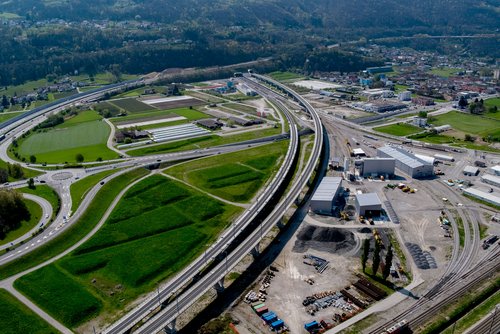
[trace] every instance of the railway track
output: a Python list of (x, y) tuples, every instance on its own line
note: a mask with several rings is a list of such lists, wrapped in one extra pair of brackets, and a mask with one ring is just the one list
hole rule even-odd
[[(477, 256), (480, 242), (479, 227), (476, 217), (471, 217), (460, 207), (454, 204), (458, 196), (448, 189), (442, 189), (442, 184), (430, 186), (422, 181), (419, 187), (426, 190), (436, 201), (441, 201), (442, 191), (448, 195), (452, 200), (451, 205), (462, 221), (464, 232), (464, 247), (460, 249), (458, 229), (457, 223), (451, 214), (450, 209), (446, 210), (451, 221), (454, 234), (454, 246), (451, 260), (449, 265), (443, 274), (434, 286), (430, 289), (416, 302), (407, 309), (389, 321), (371, 330), (369, 334), (376, 334), (383, 333), (384, 330), (403, 320), (407, 320), (409, 325), (413, 328), (421, 326), (440, 309), (461, 296), (468, 290), (470, 286), (473, 286), (495, 272), (500, 268), (500, 260), (492, 256), (490, 251), (489, 256), (485, 256), (474, 265), (473, 262)], [(472, 281), (466, 280), (468, 274), (472, 277), (472, 270), (487, 272), (477, 277)], [(491, 265), (493, 260), (497, 261), (492, 268), (483, 269), (483, 265)], [(497, 258), (500, 254), (497, 248), (495, 255)], [(463, 286), (465, 281), (468, 281), (467, 285)]]

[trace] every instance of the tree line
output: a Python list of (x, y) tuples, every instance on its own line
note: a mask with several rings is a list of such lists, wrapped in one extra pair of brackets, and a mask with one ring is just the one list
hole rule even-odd
[(31, 217), (29, 210), (28, 210), (21, 194), (14, 190), (4, 189), (0, 189), (0, 239), (5, 239), (7, 233), (18, 228), (22, 221), (28, 221)]

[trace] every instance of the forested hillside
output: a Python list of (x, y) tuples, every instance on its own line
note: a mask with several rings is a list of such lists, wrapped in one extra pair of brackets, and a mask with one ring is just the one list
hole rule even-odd
[[(395, 36), (492, 33), (497, 32), (500, 19), (500, 9), (497, 0), (412, 0), (182, 0), (30, 0), (14, 1), (0, 2), (0, 85), (11, 85), (52, 75), (56, 76), (76, 72), (95, 73), (112, 68), (129, 73), (145, 73), (172, 67), (184, 67), (222, 65), (268, 56), (277, 58), (279, 67), (302, 67), (306, 59), (326, 59), (314, 56), (327, 45), (345, 41)], [(346, 54), (327, 53), (327, 58), (349, 66), (343, 71), (357, 70), (377, 61), (351, 56), (352, 61), (345, 61)], [(497, 40), (483, 42), (485, 50), (499, 50), (491, 47)]]

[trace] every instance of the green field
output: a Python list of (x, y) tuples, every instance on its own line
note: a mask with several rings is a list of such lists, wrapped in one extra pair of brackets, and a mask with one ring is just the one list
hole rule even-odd
[(102, 308), (102, 304), (99, 299), (81, 285), (67, 274), (60, 270), (54, 265), (49, 265), (26, 275), (15, 281), (14, 285), (16, 289), (26, 295), (37, 304), (42, 306), (50, 314), (64, 324), (71, 327), (75, 326), (88, 319)]
[(430, 70), (430, 73), (434, 74), (438, 76), (445, 77), (449, 77), (455, 75), (460, 72), (464, 70), (460, 68), (450, 68), (444, 67), (442, 68), (437, 68)]
[(234, 202), (247, 202), (251, 200), (263, 184), (278, 167), (278, 162), (281, 156), (285, 154), (288, 146), (288, 141), (284, 141), (242, 151), (200, 159), (175, 166), (166, 170), (166, 173), (222, 198)]
[(394, 124), (378, 127), (372, 129), (383, 133), (384, 133), (396, 136), (406, 136), (424, 131), (420, 128), (406, 123), (396, 123), (398, 124)]
[(298, 74), (290, 72), (285, 72), (278, 71), (267, 74), (270, 76), (270, 77), (278, 81), (288, 81), (292, 80), (303, 79), (304, 77)]
[(493, 98), (485, 100), (484, 102), (485, 106), (489, 107), (494, 106), (498, 106), (496, 107), (500, 108), (500, 98), (496, 97), (498, 98)]
[[(496, 119), (500, 121), (500, 98), (493, 98), (484, 101), (484, 104), (486, 107), (487, 112), (483, 114), (483, 115), (487, 117)], [(498, 111), (496, 112), (488, 112), (488, 109), (494, 106), (495, 106), (496, 106)]]
[(478, 144), (476, 144), (462, 140), (449, 136), (437, 134), (425, 133), (421, 133), (423, 134), (418, 134), (407, 137), (410, 139), (414, 139), (425, 142), (435, 144), (448, 144), (452, 146), (466, 148), (476, 150), (492, 152), (500, 153), (500, 150), (490, 146)]
[(197, 91), (186, 91), (185, 94), (186, 95), (192, 96), (206, 102), (211, 103), (219, 103), (224, 102), (224, 99), (208, 94), (201, 93)]
[(223, 137), (214, 135), (183, 140), (152, 146), (148, 146), (141, 148), (127, 151), (127, 154), (134, 156), (138, 156), (155, 154), (168, 152), (172, 152), (195, 149), (210, 147), (244, 141), (276, 135), (281, 133), (281, 128), (269, 128), (267, 129), (259, 130), (241, 133)]
[(52, 218), (55, 218), (60, 209), (60, 199), (57, 193), (53, 189), (46, 185), (37, 185), (34, 190), (27, 187), (17, 189), (21, 192), (35, 195), (43, 198), (47, 200), (51, 205), (53, 212)]
[[(161, 175), (154, 175), (131, 187), (122, 199), (100, 231), (74, 252), (53, 264), (23, 277), (16, 282), (16, 287), (53, 316), (68, 326), (73, 327), (96, 315), (102, 310), (106, 313), (114, 313), (121, 310), (141, 294), (153, 290), (156, 283), (168, 278), (187, 265), (204, 250), (206, 244), (214, 240), (235, 216), (241, 212), (241, 208), (230, 206), (215, 200)], [(63, 312), (60, 305), (65, 305)]]
[(115, 169), (112, 169), (88, 176), (78, 181), (71, 184), (70, 189), (71, 196), (72, 202), (72, 211), (75, 212), (79, 206), (87, 192), (105, 177), (119, 171)]
[(397, 84), (393, 87), (395, 87), (395, 92), (396, 94), (401, 92), (406, 91), (407, 91), (409, 87), (410, 86)]
[(495, 138), (500, 138), (500, 121), (485, 118), (478, 115), (467, 114), (457, 111), (451, 111), (451, 112), (433, 117), (432, 124), (438, 126), (448, 124), (454, 129), (465, 133), (478, 135), (482, 137), (490, 135)]
[(246, 113), (255, 114), (257, 113), (257, 109), (255, 107), (248, 105), (237, 103), (227, 103), (223, 105), (223, 106), (228, 108), (244, 112)]
[(115, 124), (132, 121), (139, 122), (160, 119), (164, 116), (164, 118), (179, 116), (185, 117), (187, 121), (188, 120), (196, 120), (209, 117), (209, 116), (201, 112), (194, 109), (184, 108), (175, 108), (177, 109), (172, 109), (160, 111), (137, 113), (130, 115), (109, 119)]
[(0, 239), (0, 245), (4, 245), (22, 236), (27, 233), (38, 224), (43, 214), (42, 209), (37, 203), (30, 200), (24, 199), (24, 201), (31, 215), (30, 220), (28, 221), (23, 221), (20, 227), (16, 229), (9, 232), (4, 239)]
[(5, 290), (0, 289), (0, 316), (1, 330), (2, 334), (17, 334), (21, 333), (38, 334), (54, 334), (60, 332), (52, 327), (36, 314)]
[(118, 157), (117, 153), (108, 149), (106, 143), (111, 130), (107, 124), (93, 111), (87, 111), (81, 113), (65, 122), (45, 132), (37, 132), (20, 141), (18, 151), (21, 156), (27, 158), (31, 155), (35, 155), (38, 162), (54, 163), (75, 162), (78, 152), (84, 156), (85, 161), (96, 161), (99, 157), (105, 160), (113, 159)]
[(149, 105), (139, 101), (134, 98), (124, 98), (126, 99), (121, 99), (111, 100), (107, 102), (110, 103), (127, 112), (134, 113), (144, 112), (148, 111), (155, 110), (155, 108)]
[(23, 113), (15, 112), (3, 112), (1, 113), (0, 114), (0, 123), (4, 122), (8, 120), (17, 116), (21, 115)]
[(73, 245), (90, 232), (97, 224), (117, 195), (131, 182), (150, 173), (146, 169), (140, 168), (126, 173), (115, 178), (107, 182), (96, 195), (86, 211), (76, 223), (55, 238), (33, 251), (20, 258), (0, 266), (0, 279), (3, 279), (23, 271), (50, 259)]

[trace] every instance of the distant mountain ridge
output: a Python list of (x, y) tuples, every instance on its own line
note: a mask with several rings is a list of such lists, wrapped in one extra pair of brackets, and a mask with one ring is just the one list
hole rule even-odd
[(46, 19), (59, 18), (76, 21), (99, 19), (123, 20), (138, 19), (168, 23), (197, 22), (201, 24), (214, 24), (222, 26), (249, 26), (272, 25), (285, 28), (335, 29), (339, 30), (348, 29), (363, 30), (371, 28), (394, 29), (406, 29), (418, 27), (453, 33), (475, 32), (482, 30), (495, 31), (500, 25), (500, 1), (496, 0), (370, 0), (213, 0), (92, 0), (29, 0), (15, 1), (11, 0), (0, 3), (0, 11), (11, 12), (37, 19)]

